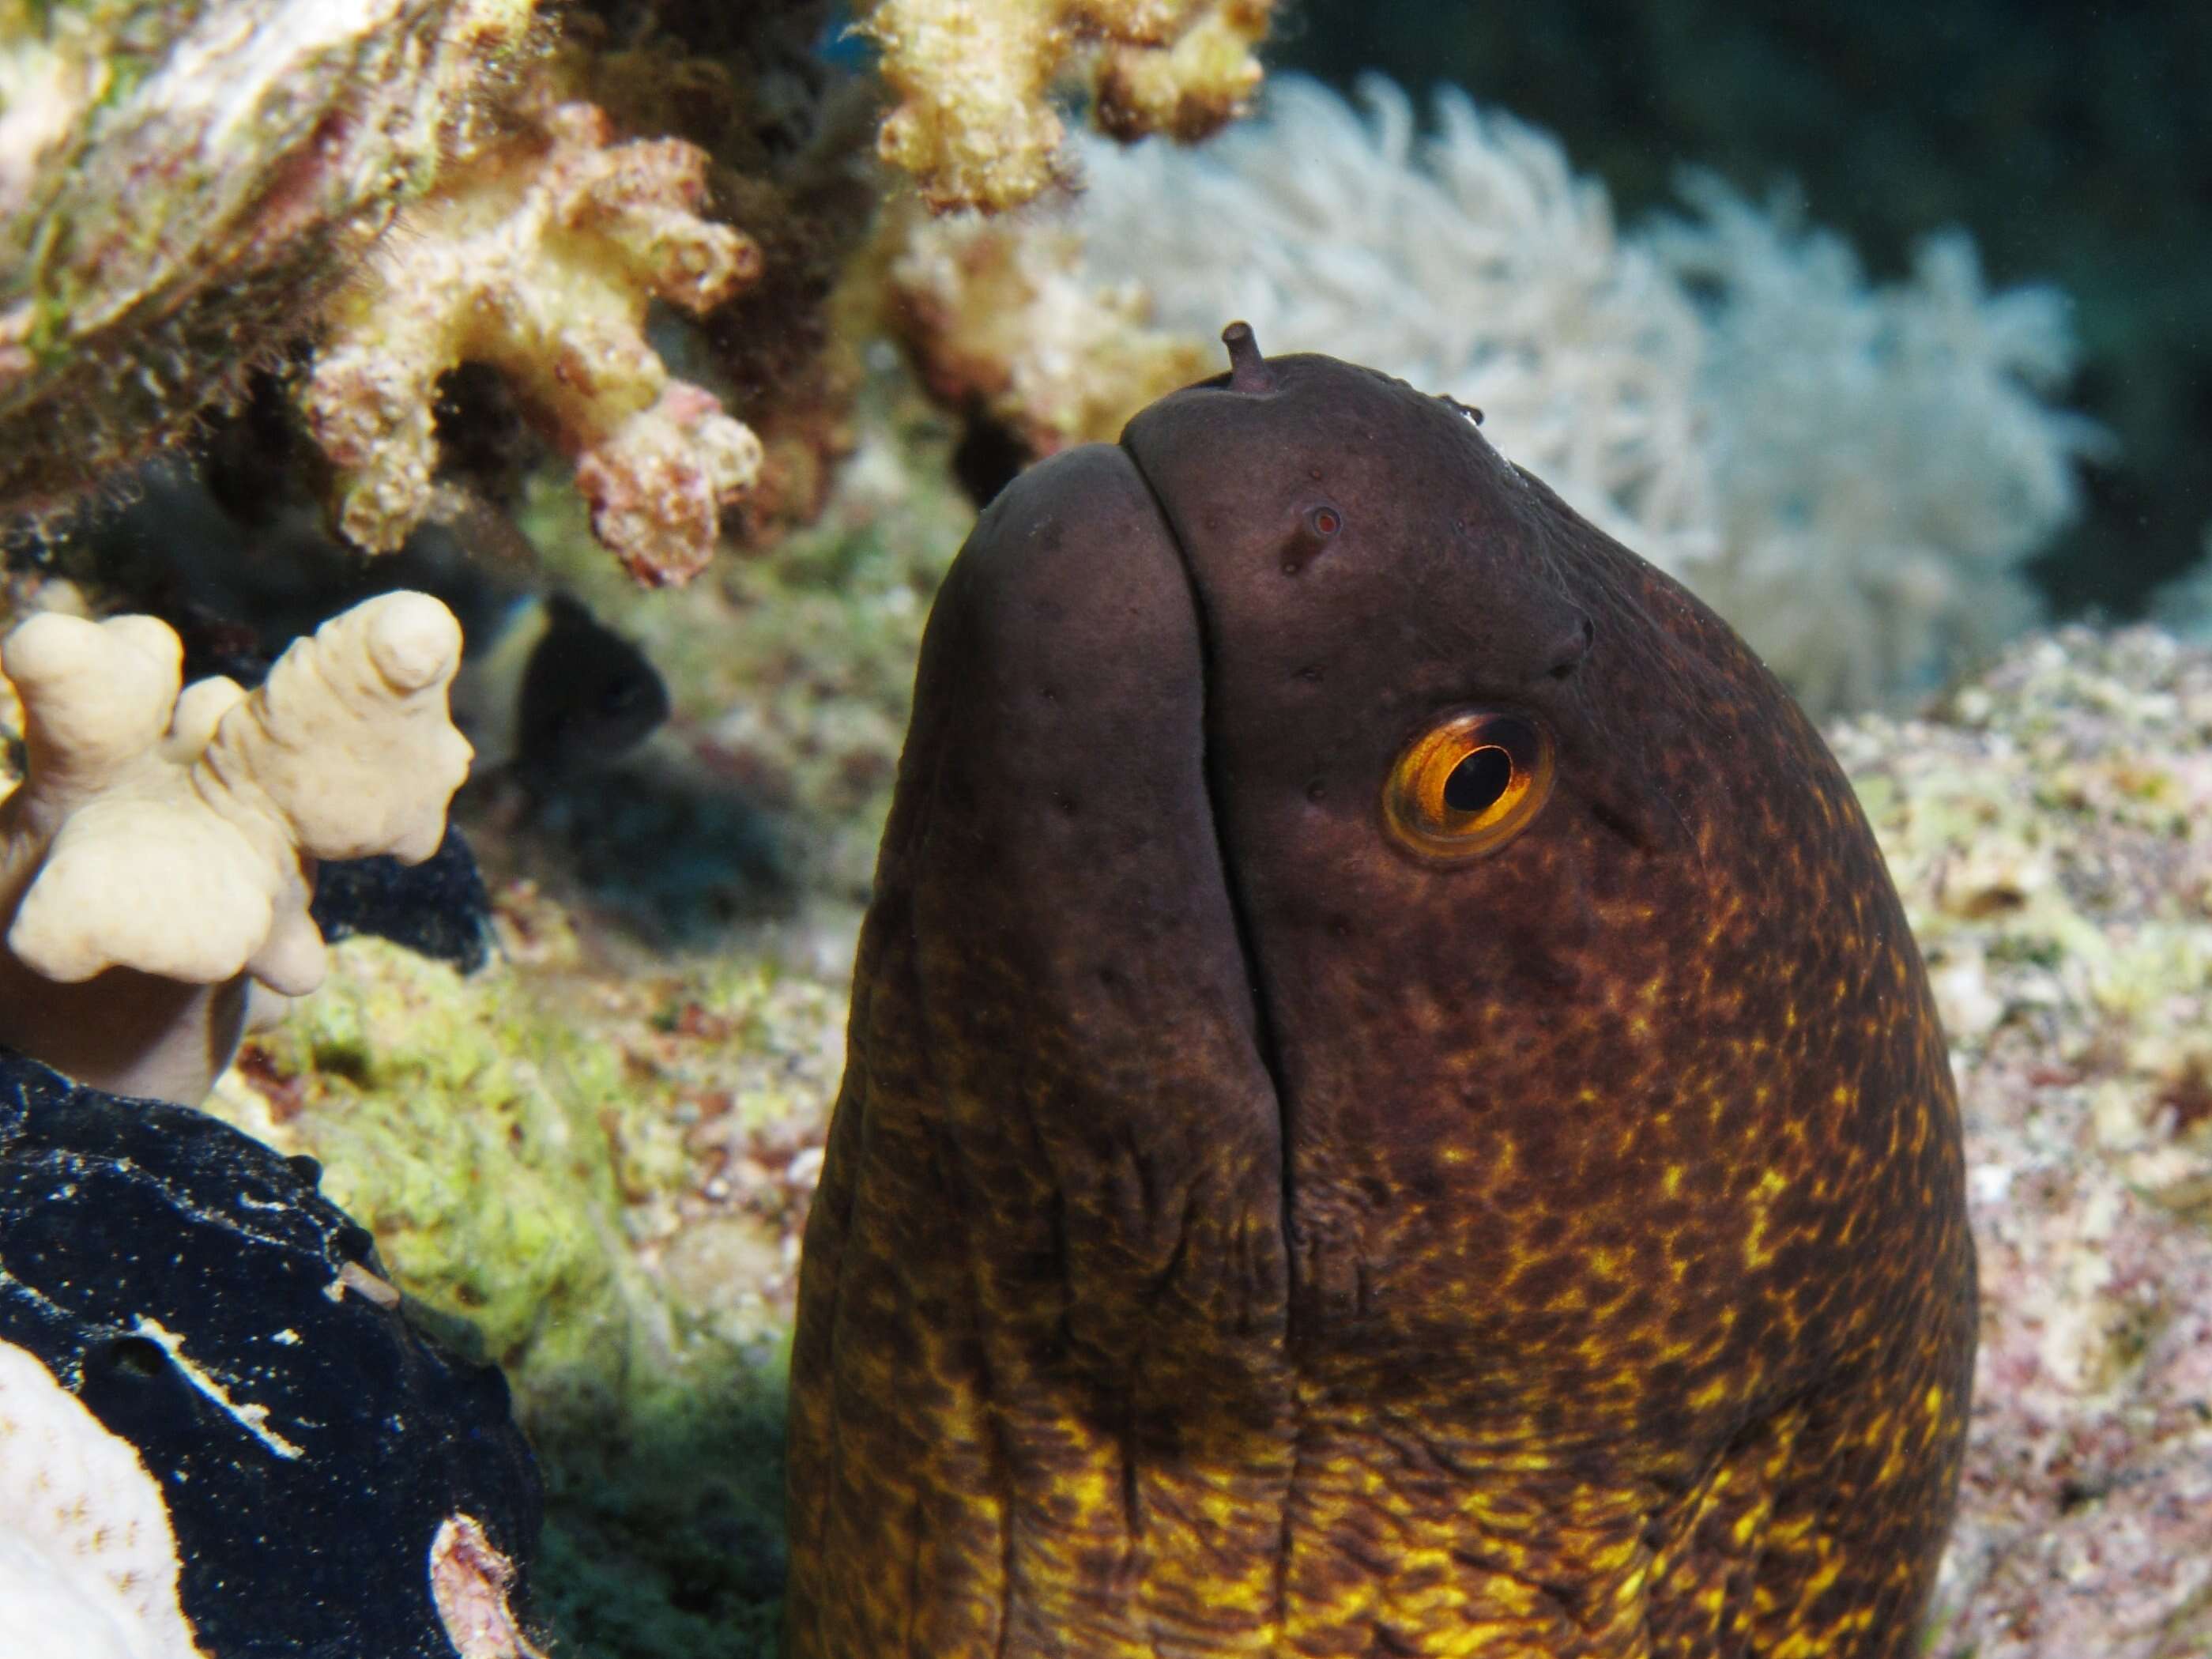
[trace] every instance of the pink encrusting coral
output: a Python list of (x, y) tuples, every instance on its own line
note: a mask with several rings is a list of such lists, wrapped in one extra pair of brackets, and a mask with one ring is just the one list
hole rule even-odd
[(757, 249), (739, 230), (702, 218), (708, 158), (697, 147), (673, 138), (614, 144), (609, 118), (589, 104), (562, 103), (544, 113), (539, 131), (483, 155), (410, 210), (358, 284), (331, 307), (329, 334), (301, 396), (315, 440), (336, 467), (338, 519), (347, 537), (373, 551), (396, 549), (428, 510), (438, 456), (434, 412), (438, 378), (465, 361), (489, 364), (507, 376), (530, 422), (574, 461), (596, 534), (642, 582), (684, 582), (711, 556), (722, 510), (755, 481), (762, 460), (759, 441), (708, 391), (672, 377), (644, 333), (647, 308), (655, 298), (700, 315), (736, 294), (759, 272)]
[[(1990, 1309), (1980, 1363), (1976, 1436), (1948, 1572), (1960, 1601), (1932, 1651), (1948, 1659), (2154, 1659), (2205, 1649), (2176, 1647), (2176, 1639), (2207, 1640), (2205, 1608), (2212, 1607), (2212, 1240), (2142, 1196), (2099, 1162), (2055, 1156), (2018, 1172), (1995, 1157), (1979, 1166), (1980, 1201), (1974, 1209)], [(2017, 1144), (2018, 1125), (1993, 1125), (1981, 1144), (1985, 1156)]]

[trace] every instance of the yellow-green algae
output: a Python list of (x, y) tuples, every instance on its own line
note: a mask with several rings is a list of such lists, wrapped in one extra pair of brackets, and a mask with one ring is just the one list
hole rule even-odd
[[(386, 1265), (429, 1328), (504, 1367), (548, 1481), (548, 1527), (536, 1583), (538, 1607), (569, 1653), (738, 1655), (769, 1650), (781, 1577), (780, 1443), (787, 1310), (746, 1279), (662, 1271), (668, 1241), (712, 1225), (747, 1242), (738, 1263), (780, 1261), (793, 1215), (701, 1199), (718, 1178), (693, 1135), (704, 1102), (741, 1127), (815, 1136), (833, 1076), (842, 990), (754, 958), (605, 983), (561, 965), (497, 963), (471, 979), (380, 940), (355, 939), (336, 947), (330, 981), (252, 1043), (210, 1106), (244, 1128), (325, 1164), (324, 1190), (375, 1233)], [(531, 922), (540, 933), (558, 924), (539, 903)]]

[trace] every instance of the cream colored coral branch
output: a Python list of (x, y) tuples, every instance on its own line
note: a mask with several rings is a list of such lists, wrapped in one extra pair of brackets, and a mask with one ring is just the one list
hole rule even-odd
[(913, 173), (932, 209), (1003, 210), (1034, 198), (1058, 176), (1064, 131), (1048, 96), (1064, 74), (1087, 79), (1099, 125), (1120, 138), (1164, 131), (1187, 141), (1206, 136), (1242, 111), (1262, 78), (1253, 49), (1267, 33), (1273, 0), (876, 0), (859, 27), (882, 51), (882, 73), (901, 101), (882, 125), (879, 147), (884, 157)]
[(331, 309), (328, 337), (301, 395), (317, 441), (336, 466), (340, 522), (349, 538), (373, 551), (396, 549), (428, 510), (436, 453), (433, 414), (438, 377), (465, 361), (492, 364), (515, 385), (527, 418), (574, 460), (597, 534), (642, 581), (686, 580), (712, 554), (721, 509), (756, 481), (762, 457), (758, 440), (707, 391), (672, 378), (643, 333), (647, 307), (654, 298), (702, 313), (731, 296), (758, 273), (758, 250), (740, 232), (697, 216), (706, 191), (705, 153), (674, 139), (611, 145), (608, 118), (592, 105), (571, 103), (550, 109), (542, 135), (486, 154), (406, 214), (368, 273)]
[(243, 1017), (246, 975), (289, 996), (312, 990), (325, 973), (325, 945), (308, 912), (314, 860), (386, 853), (419, 862), (440, 844), (447, 801), (466, 775), (471, 750), (447, 718), (447, 690), (460, 658), (460, 629), (447, 607), (424, 594), (398, 592), (367, 601), (292, 647), (251, 695), (228, 679), (203, 680), (179, 693), (181, 649), (175, 633), (151, 617), (125, 617), (98, 623), (52, 612), (31, 618), (0, 643), (0, 663), (24, 706), (27, 777), (0, 805), (0, 1041), (108, 1091), (196, 1103), (226, 1063)]

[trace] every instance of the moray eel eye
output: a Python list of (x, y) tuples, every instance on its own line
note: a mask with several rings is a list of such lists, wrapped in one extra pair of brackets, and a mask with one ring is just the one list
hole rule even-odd
[(1547, 729), (1523, 714), (1494, 710), (1461, 710), (1447, 716), (1416, 737), (1401, 754), (1384, 787), (1384, 820), (1398, 844), (1425, 858), (1450, 861), (1470, 860), (1493, 852), (1517, 836), (1540, 812), (1551, 791), (1554, 768), (1553, 744)]

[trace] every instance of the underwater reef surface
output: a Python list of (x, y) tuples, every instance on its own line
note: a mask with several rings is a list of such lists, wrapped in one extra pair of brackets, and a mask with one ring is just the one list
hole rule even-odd
[[(336, 944), (329, 985), (246, 1048), (210, 1104), (239, 1127), (323, 1163), (325, 1189), (373, 1229), (394, 1279), (447, 1340), (505, 1367), (548, 1486), (536, 1604), (568, 1654), (770, 1656), (782, 1580), (781, 1395), (796, 1248), (840, 1072), (850, 953), (905, 720), (915, 649), (933, 588), (973, 517), (947, 472), (957, 424), (904, 393), (868, 402), (826, 520), (753, 559), (720, 561), (684, 592), (639, 592), (593, 543), (583, 505), (558, 486), (527, 491), (519, 512), (555, 571), (645, 647), (672, 684), (672, 723), (597, 787), (612, 799), (653, 778), (696, 837), (679, 844), (655, 818), (629, 832), (463, 813), (488, 872), (499, 949), (473, 976), (373, 938)], [(1948, 1659), (2153, 1659), (2212, 1643), (2212, 653), (2156, 632), (2066, 632), (2029, 639), (1912, 720), (1863, 715), (1827, 727), (1871, 817), (1929, 961), (1960, 1078), (1984, 1314), (1972, 1440), (1931, 1651)], [(720, 814), (737, 802), (769, 846), (769, 889)]]
[[(641, 645), (671, 684), (671, 725), (564, 798), (528, 802), (481, 789), (459, 812), (483, 858), (499, 948), (475, 975), (368, 938), (336, 945), (331, 984), (244, 1049), (213, 1105), (234, 1123), (325, 1165), (327, 1188), (371, 1227), (414, 1316), (507, 1371), (548, 1481), (538, 1604), (565, 1654), (770, 1655), (782, 1581), (781, 1396), (796, 1249), (842, 1062), (847, 983), (931, 594), (993, 478), (1214, 364), (1210, 339), (1237, 297), (1186, 280), (1146, 295), (1170, 264), (1116, 223), (1186, 235), (1208, 264), (1271, 281), (1269, 343), (1347, 351), (1487, 404), (1498, 440), (1572, 495), (1588, 480), (1632, 546), (1678, 565), (1820, 704), (1842, 708), (1932, 685), (1939, 665), (2021, 625), (2023, 563), (2075, 507), (2075, 466), (2094, 435), (2052, 402), (2073, 346), (2062, 300), (2045, 289), (1990, 293), (1963, 241), (1936, 242), (1909, 281), (1869, 288), (1845, 246), (1716, 191), (1667, 235), (1629, 237), (1548, 136), (1447, 98), (1439, 141), (1424, 147), (1409, 101), (1384, 91), (1364, 116), (1311, 87), (1279, 88), (1305, 139), (1254, 128), (1171, 180), (1152, 152), (1094, 151), (1086, 230), (1044, 215), (1008, 233), (889, 216), (863, 246), (867, 204), (889, 194), (829, 89), (685, 35), (693, 8), (610, 3), (653, 39), (550, 88), (604, 106), (615, 127), (576, 164), (611, 191), (651, 150), (669, 175), (628, 206), (682, 215), (679, 246), (730, 220), (759, 246), (758, 276), (700, 323), (648, 304), (650, 270), (601, 297), (648, 414), (671, 384), (710, 386), (762, 440), (761, 479), (721, 526), (726, 546), (684, 592), (641, 592), (606, 554), (564, 444), (483, 391), (481, 362), (399, 410), (438, 440), (408, 453), (498, 504), (552, 577)], [(2212, 1645), (2212, 659), (2154, 632), (2030, 639), (1915, 720), (1859, 717), (1830, 731), (1873, 816), (1933, 969), (1962, 1085), (1985, 1313), (1972, 1449), (1932, 1650), (1947, 1659), (2179, 1655)], [(422, 238), (441, 211), (551, 185), (495, 145), (360, 210)], [(296, 491), (312, 465), (252, 444), (247, 493)], [(710, 538), (719, 490), (680, 490), (685, 570)], [(523, 16), (529, 6), (415, 3), (404, 17)], [(1167, 221), (1162, 202), (1201, 176), (1219, 210)], [(70, 364), (0, 355), (25, 398)], [(557, 261), (534, 300), (589, 298)], [(246, 365), (223, 333), (208, 369), (228, 387)], [(537, 45), (495, 55), (525, 80), (544, 64)], [(57, 427), (72, 468), (103, 447)], [(937, 403), (901, 379), (895, 331)], [(281, 308), (322, 304), (319, 276)]]
[[(574, 1654), (769, 1656), (781, 1578), (781, 1394), (797, 1243), (842, 1064), (845, 980), (857, 912), (833, 865), (785, 920), (736, 930), (712, 951), (641, 959), (590, 914), (514, 877), (495, 884), (502, 957), (472, 979), (373, 939), (335, 946), (331, 985), (246, 1051), (215, 1104), (240, 1125), (323, 1161), (326, 1189), (374, 1229), (397, 1283), (506, 1364), (549, 1485), (538, 1599)], [(2029, 640), (1916, 720), (1862, 716), (1829, 728), (1873, 821), (1929, 962), (1960, 1085), (1984, 1304), (1982, 1347), (1960, 1516), (1940, 1588), (1931, 1653), (1947, 1659), (2154, 1659), (2212, 1643), (2212, 655), (2152, 630), (2069, 630)]]
[(1953, 1048), (1966, 1138), (1971, 1218), (1979, 1250), (1984, 1318), (1970, 1447), (1930, 1652), (1945, 1659), (2140, 1659), (2204, 1651), (2212, 1642), (2212, 654), (2146, 628), (2109, 635), (2075, 629), (2023, 643), (1921, 720), (1844, 721), (1830, 733), (1874, 822), (1926, 956)]

